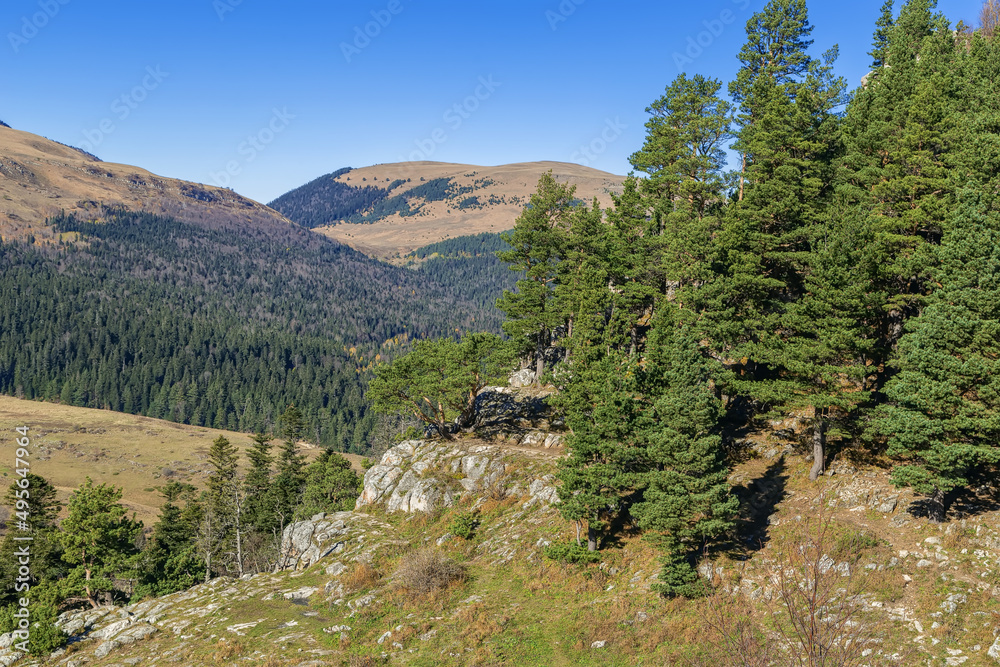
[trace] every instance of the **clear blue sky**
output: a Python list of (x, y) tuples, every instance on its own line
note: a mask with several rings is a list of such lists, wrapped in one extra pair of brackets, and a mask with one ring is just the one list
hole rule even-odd
[[(104, 160), (137, 165), (164, 176), (224, 185), (264, 202), (335, 168), (419, 159), (490, 165), (533, 160), (574, 161), (619, 174), (628, 173), (628, 156), (642, 144), (647, 107), (679, 72), (678, 60), (696, 39), (702, 42), (684, 69), (729, 81), (735, 73), (746, 20), (765, 0), (702, 0), (696, 3), (655, 0), (527, 0), (472, 2), (413, 0), (361, 0), (346, 2), (234, 0), (174, 0), (170, 2), (91, 0), (4, 0), (0, 9), (0, 118), (16, 128), (89, 149)], [(866, 72), (872, 31), (881, 0), (811, 1), (816, 54), (837, 42), (842, 46), (838, 69), (853, 88)], [(975, 22), (982, 0), (941, 0), (938, 7), (953, 21)]]

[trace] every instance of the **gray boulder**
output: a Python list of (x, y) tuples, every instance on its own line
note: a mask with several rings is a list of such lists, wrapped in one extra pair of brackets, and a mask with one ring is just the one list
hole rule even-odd
[(506, 469), (505, 458), (507, 454), (502, 448), (494, 446), (465, 446), (461, 444), (437, 441), (412, 440), (402, 443), (386, 452), (378, 464), (365, 473), (363, 490), (356, 503), (356, 510), (372, 504), (385, 503), (389, 512), (430, 512), (441, 507), (451, 506), (461, 497), (482, 492), (499, 483)]

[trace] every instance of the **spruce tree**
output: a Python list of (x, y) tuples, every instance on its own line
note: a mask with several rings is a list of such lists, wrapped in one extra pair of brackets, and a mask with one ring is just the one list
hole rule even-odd
[(279, 451), (276, 467), (276, 472), (270, 494), (271, 505), (274, 509), (278, 530), (282, 530), (291, 521), (296, 507), (300, 501), (302, 489), (305, 482), (305, 456), (298, 452), (298, 442), (302, 435), (304, 426), (301, 414), (294, 405), (290, 405), (281, 416), (283, 443)]
[(249, 463), (249, 467), (244, 480), (244, 487), (247, 500), (247, 523), (255, 528), (259, 533), (266, 534), (272, 532), (274, 521), (273, 509), (268, 501), (268, 495), (272, 482), (272, 466), (274, 462), (274, 457), (271, 453), (270, 437), (259, 431), (252, 439), (252, 444), (246, 453)]
[(576, 523), (578, 543), (581, 530), (586, 525), (589, 552), (597, 550), (600, 536), (623, 509), (625, 499), (636, 487), (641, 466), (642, 449), (636, 439), (636, 424), (640, 417), (637, 384), (638, 361), (628, 359), (627, 352), (613, 352), (588, 364), (573, 363), (573, 380), (564, 390), (561, 399), (567, 425), (571, 430), (566, 442), (568, 456), (560, 462), (559, 478), (562, 482), (559, 508), (564, 517)]
[(899, 343), (898, 372), (884, 388), (889, 402), (877, 412), (874, 431), (888, 438), (888, 453), (901, 461), (892, 472), (893, 481), (929, 497), (931, 519), (943, 522), (947, 511), (946, 497), (951, 491), (969, 485), (973, 477), (983, 474), (986, 466), (1000, 461), (1000, 272), (1000, 217), (993, 210), (985, 209), (974, 192), (965, 191), (965, 200), (952, 219), (939, 251), (940, 265), (934, 269), (934, 278), (940, 285), (919, 317), (912, 319)]
[(721, 448), (720, 423), (723, 413), (722, 405), (714, 390), (709, 366), (702, 354), (692, 328), (675, 325), (666, 312), (656, 320), (642, 376), (642, 390), (647, 406), (636, 432), (645, 448), (645, 464), (649, 469), (643, 476), (644, 498), (630, 509), (641, 528), (651, 534), (665, 553), (658, 590), (667, 596), (698, 596), (704, 589), (692, 564), (699, 550), (731, 529), (738, 509), (738, 500), (729, 490), (727, 465)]

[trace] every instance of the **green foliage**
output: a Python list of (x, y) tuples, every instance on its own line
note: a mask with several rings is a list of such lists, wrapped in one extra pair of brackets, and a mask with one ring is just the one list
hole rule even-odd
[(36, 657), (44, 657), (67, 644), (69, 637), (61, 630), (54, 626), (58, 616), (58, 611), (54, 605), (46, 603), (33, 603), (28, 606), (28, 621), (30, 625), (26, 631), (19, 627), (21, 608), (17, 605), (10, 605), (6, 607), (0, 608), (0, 634), (11, 632), (15, 633), (13, 639), (15, 648), (26, 640), (23, 633), (27, 634), (27, 648), (30, 655)]
[(385, 189), (373, 186), (356, 187), (339, 182), (337, 178), (351, 172), (352, 168), (344, 168), (316, 179), (285, 194), (270, 202), (269, 206), (304, 227), (313, 228), (352, 219), (386, 199), (391, 191), (398, 182)]
[(385, 365), (377, 367), (367, 394), (377, 412), (384, 413), (406, 412), (435, 429), (444, 437), (451, 438), (450, 424), (455, 420), (461, 426), (470, 426), (473, 420), (476, 394), (485, 387), (503, 381), (513, 362), (511, 350), (498, 336), (485, 333), (468, 333), (458, 342), (447, 338), (419, 341), (410, 352)]
[(543, 550), (544, 555), (550, 559), (561, 562), (575, 564), (590, 564), (600, 562), (602, 557), (599, 552), (589, 550), (575, 542), (559, 543), (550, 545)]
[(512, 270), (524, 274), (516, 283), (517, 292), (505, 291), (496, 306), (508, 316), (502, 327), (519, 352), (534, 355), (539, 378), (544, 370), (544, 354), (552, 339), (553, 330), (562, 323), (563, 319), (553, 303), (554, 297), (553, 283), (556, 266), (563, 249), (563, 239), (572, 223), (575, 187), (558, 183), (550, 172), (541, 177), (536, 193), (531, 196), (530, 202), (515, 222), (514, 231), (501, 236), (511, 249), (497, 252), (497, 257)]
[(26, 477), (28, 484), (27, 488), (23, 488), (16, 482), (9, 487), (3, 501), (17, 513), (23, 512), (27, 514), (27, 522), (33, 530), (41, 530), (53, 526), (62, 505), (56, 498), (56, 489), (44, 478), (34, 473), (29, 472)]
[(701, 578), (687, 555), (675, 552), (667, 552), (661, 560), (663, 567), (660, 574), (660, 581), (653, 584), (652, 589), (656, 592), (666, 597), (674, 597), (695, 598), (704, 596), (710, 592), (710, 587)]
[(452, 534), (464, 540), (471, 540), (480, 523), (475, 512), (464, 512), (455, 516), (450, 523), (447, 530)]
[(67, 516), (62, 522), (60, 536), (64, 550), (62, 559), (74, 568), (68, 573), (67, 582), (71, 588), (84, 594), (95, 605), (97, 595), (102, 592), (109, 593), (115, 590), (114, 579), (130, 570), (129, 559), (137, 553), (135, 542), (143, 527), (141, 522), (127, 516), (127, 510), (121, 503), (123, 489), (103, 484), (95, 485), (88, 476), (83, 485), (74, 491), (69, 503)]
[(888, 438), (888, 453), (902, 460), (893, 471), (893, 481), (930, 497), (935, 506), (931, 514), (937, 521), (944, 518), (943, 496), (955, 488), (967, 486), (984, 465), (1000, 462), (1000, 346), (1000, 216), (982, 210), (971, 194), (955, 215), (938, 253), (940, 264), (934, 271), (940, 285), (919, 317), (911, 320), (899, 344), (898, 372), (885, 387), (889, 403), (879, 409), (873, 429)]
[(668, 322), (658, 322), (654, 330), (646, 366), (642, 375), (644, 394), (653, 398), (648, 409), (641, 411), (643, 419), (636, 431), (646, 447), (645, 458), (648, 469), (643, 476), (644, 493), (641, 501), (631, 508), (638, 523), (666, 552), (663, 580), (668, 594), (687, 595), (690, 575), (687, 568), (692, 555), (732, 529), (739, 504), (727, 481), (728, 467), (721, 451), (720, 422), (723, 414), (722, 406), (711, 385), (710, 371), (690, 330), (674, 327)]
[(349, 461), (340, 454), (327, 450), (305, 470), (306, 481), (302, 500), (295, 513), (297, 518), (307, 518), (316, 514), (350, 510), (354, 508), (355, 501), (360, 493), (363, 485), (362, 481), (352, 469)]

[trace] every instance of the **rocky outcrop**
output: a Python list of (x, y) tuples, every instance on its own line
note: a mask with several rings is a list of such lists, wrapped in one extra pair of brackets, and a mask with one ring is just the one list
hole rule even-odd
[(293, 570), (305, 570), (325, 557), (335, 554), (350, 553), (357, 557), (358, 552), (363, 552), (370, 556), (370, 550), (393, 533), (392, 527), (365, 514), (350, 512), (339, 512), (331, 514), (319, 514), (306, 521), (296, 522), (286, 527), (282, 535), (281, 554), (278, 569)]
[(390, 512), (430, 512), (440, 507), (449, 506), (466, 494), (487, 492), (490, 488), (501, 484), (507, 465), (505, 461), (510, 454), (497, 446), (469, 446), (437, 441), (410, 440), (390, 449), (377, 464), (366, 472), (362, 492), (356, 503), (356, 510), (368, 505), (384, 503)]

